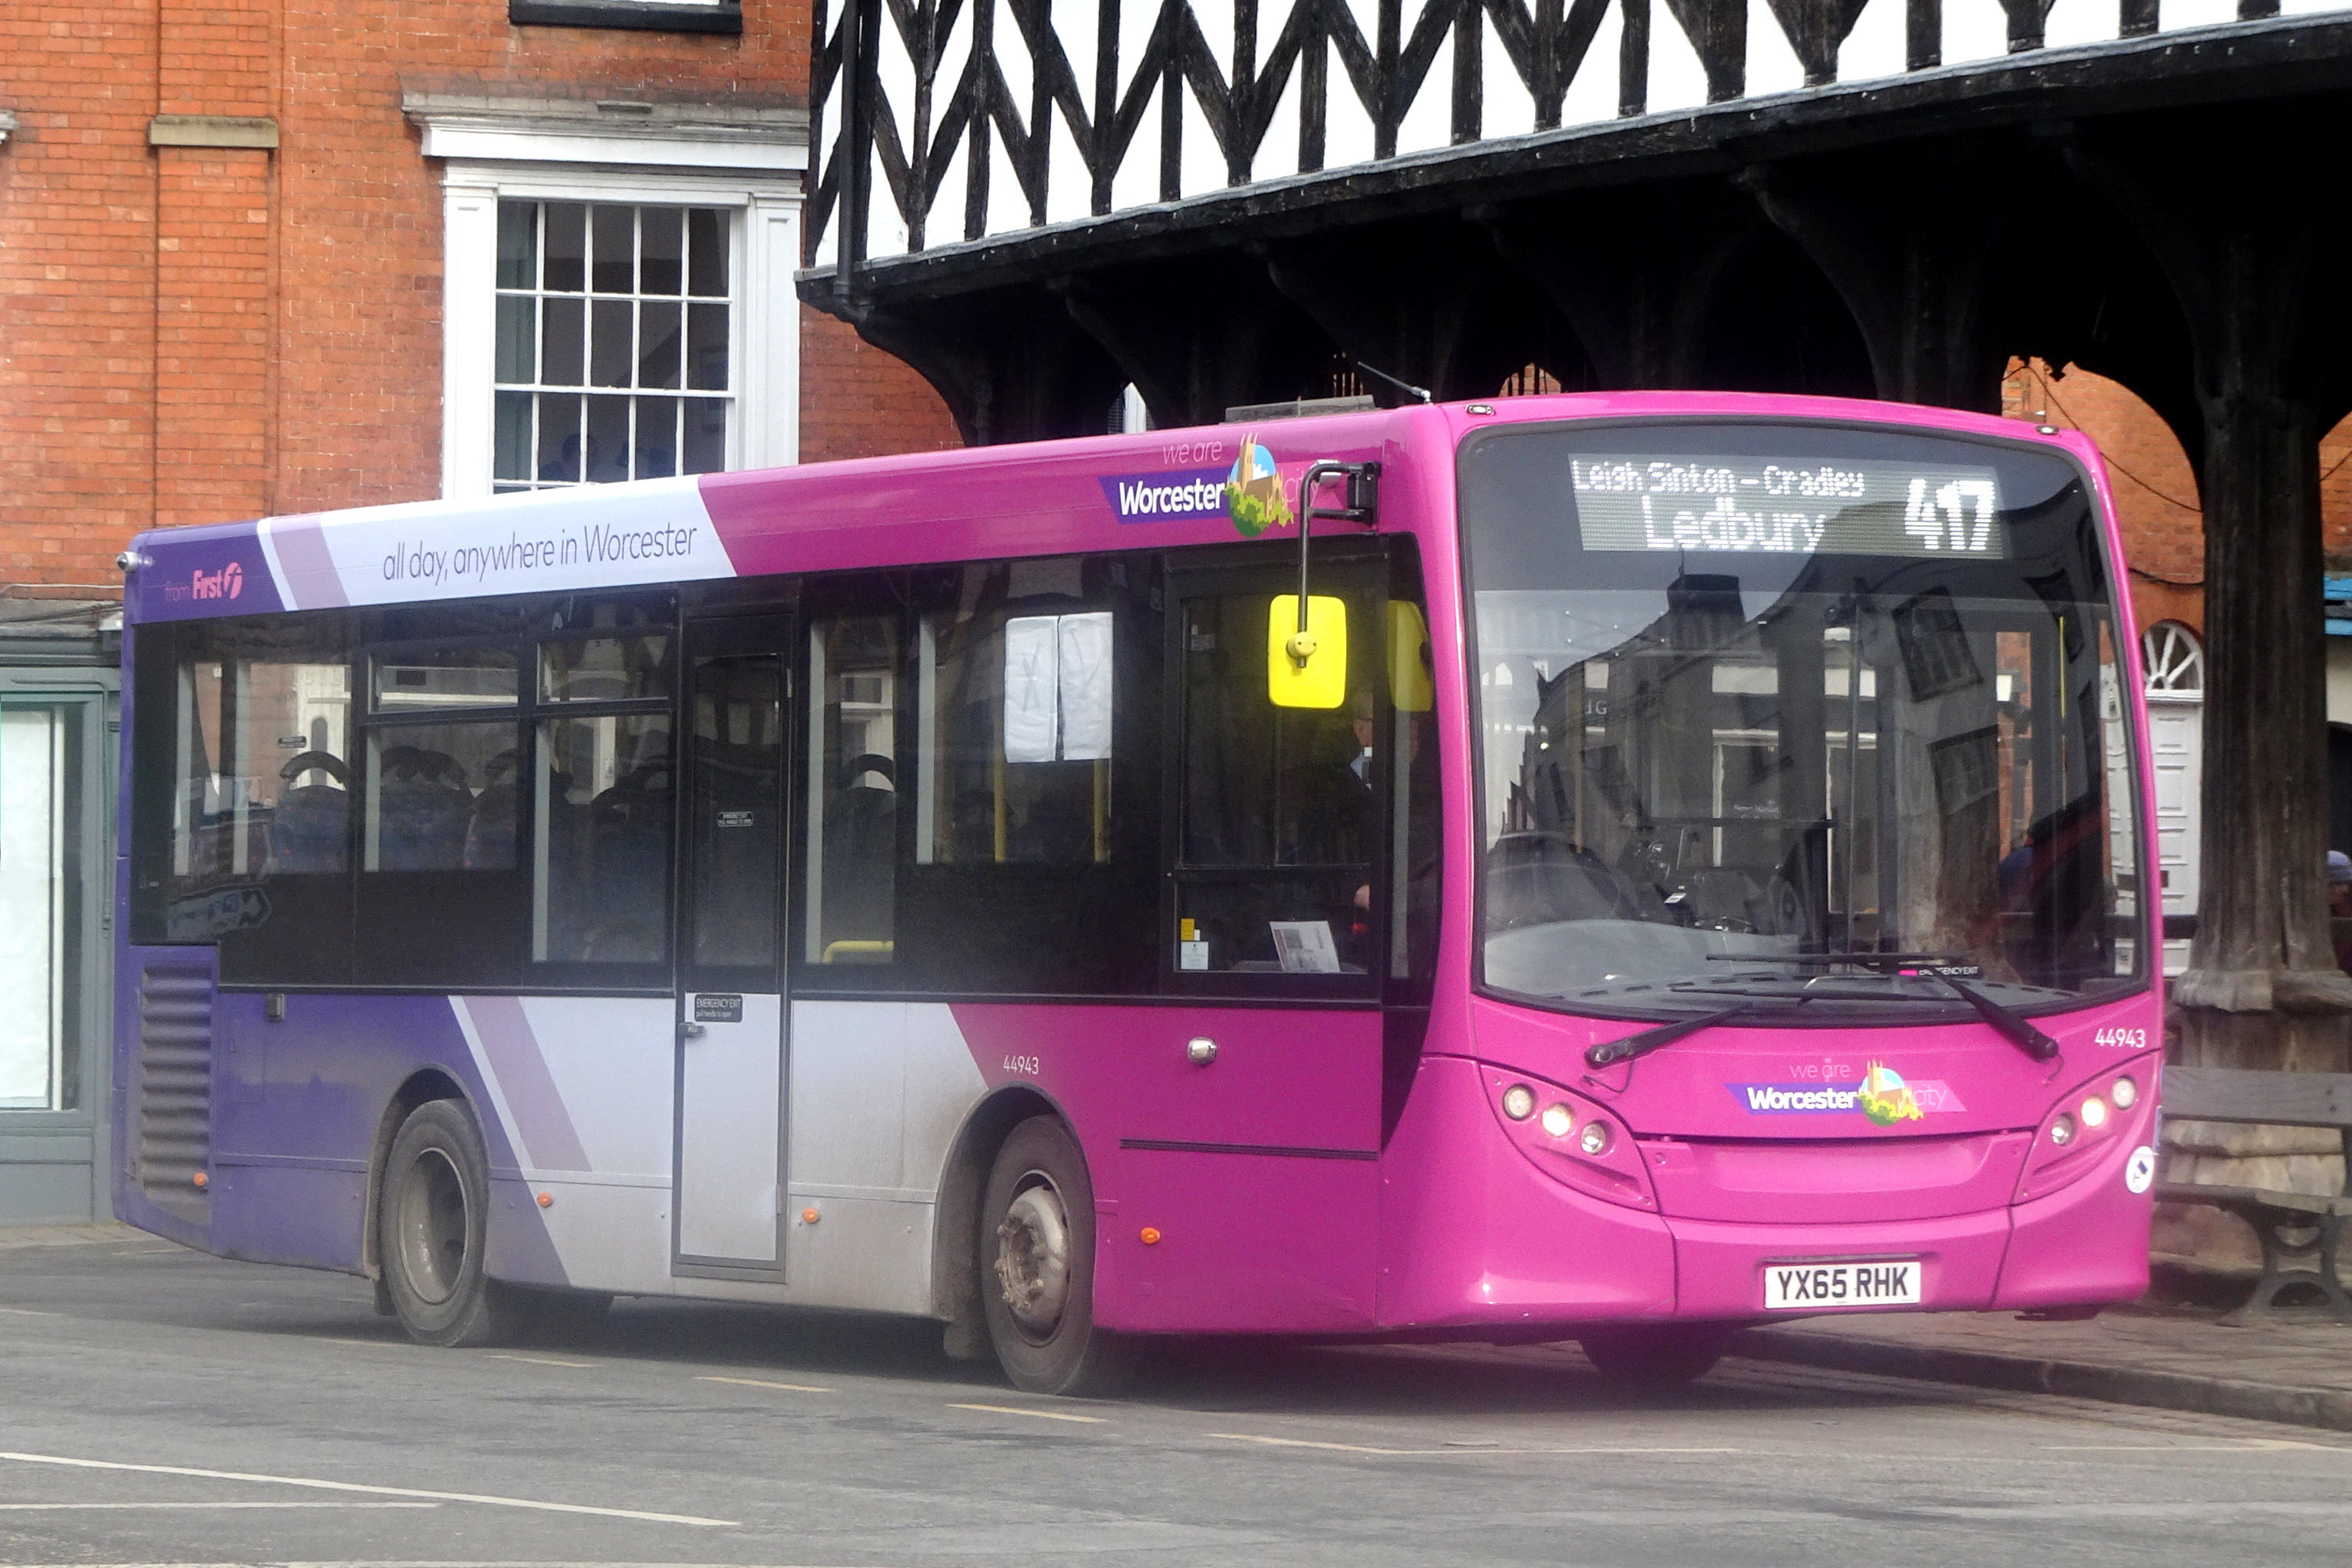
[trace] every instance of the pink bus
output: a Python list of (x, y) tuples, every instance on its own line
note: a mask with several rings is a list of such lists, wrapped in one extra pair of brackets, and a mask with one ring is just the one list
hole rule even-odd
[(928, 1315), (1029, 1392), (1099, 1392), (1154, 1335), (1578, 1341), (1604, 1374), (1658, 1382), (1702, 1374), (1738, 1326), (1829, 1311), (1992, 1310), (2081, 1316), (2145, 1286), (2161, 1019), (2137, 652), (2102, 465), (2082, 437), (1917, 406), (1694, 394), (1520, 398), (391, 507), (146, 534), (127, 556), (117, 1209), (130, 1222), (215, 1255), (357, 1273), (418, 1341), (469, 1345), (641, 1294)]

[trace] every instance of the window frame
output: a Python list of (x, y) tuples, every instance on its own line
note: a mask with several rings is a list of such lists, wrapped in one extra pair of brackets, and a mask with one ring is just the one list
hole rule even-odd
[[(549, 720), (657, 716), (669, 723), (673, 782), (679, 762), (681, 596), (674, 588), (488, 601), (510, 626), (434, 635), (433, 616), (482, 606), (483, 601), (299, 612), (291, 615), (159, 623), (137, 628), (133, 662), (131, 942), (140, 946), (209, 946), (221, 955), (220, 990), (237, 991), (489, 993), (502, 994), (671, 994), (677, 967), (677, 793), (666, 833), (664, 957), (646, 963), (532, 958), (532, 876), (539, 826), (531, 785), (540, 764), (544, 725)], [(224, 657), (207, 632), (311, 621), (331, 631), (333, 658), (351, 671), (352, 708), (347, 733), (352, 805), (347, 828), (347, 869), (341, 874), (341, 947), (331, 977), (255, 978), (237, 973), (225, 933), (209, 942), (171, 942), (164, 929), (174, 853), (172, 805), (180, 744), (176, 693), (182, 670), (192, 658)], [(517, 734), (515, 864), (478, 873), (372, 871), (364, 867), (368, 791), (375, 737), (405, 730), (479, 722), (502, 723)], [(369, 878), (474, 874), (520, 883), (519, 917), (492, 932), (520, 953), (510, 973), (482, 979), (391, 974), (397, 965), (371, 967), (362, 933), (369, 928)], [(511, 653), (517, 661), (517, 695), (511, 702), (384, 712), (374, 705), (371, 674), (380, 658), (407, 649), (455, 651), (473, 647)], [(538, 697), (540, 651), (548, 644), (630, 633), (670, 638), (668, 688), (655, 697), (571, 701)], [(635, 627), (604, 628), (567, 609), (605, 604), (636, 605), (648, 618)]]
[[(1309, 974), (1227, 970), (1187, 971), (1177, 968), (1180, 886), (1189, 881), (1235, 880), (1250, 868), (1186, 868), (1184, 857), (1185, 600), (1227, 595), (1297, 592), (1295, 553), (1276, 557), (1262, 546), (1223, 545), (1171, 551), (1166, 562), (1162, 715), (1162, 891), (1159, 903), (1160, 948), (1156, 993), (1163, 997), (1376, 1005), (1393, 994), (1388, 957), (1391, 950), (1396, 727), (1392, 702), (1373, 702), (1375, 776), (1368, 781), (1374, 804), (1366, 870), (1370, 894), (1368, 951), (1380, 956), (1360, 973)], [(1310, 558), (1310, 593), (1339, 592), (1378, 611), (1399, 583), (1382, 538), (1319, 538)], [(1385, 689), (1387, 632), (1385, 613), (1366, 613), (1361, 636), (1350, 635), (1351, 693), (1357, 678), (1370, 681), (1376, 693)]]
[(789, 140), (762, 124), (763, 140), (648, 127), (634, 134), (586, 104), (570, 111), (581, 123), (550, 126), (545, 117), (524, 121), (468, 108), (443, 110), (412, 101), (410, 113), (425, 129), (425, 155), (444, 157), (442, 499), (483, 499), (494, 494), (498, 228), (500, 200), (725, 208), (730, 211), (730, 423), (725, 469), (783, 467), (798, 461), (799, 375), (798, 304), (792, 282), (800, 259), (805, 130)]

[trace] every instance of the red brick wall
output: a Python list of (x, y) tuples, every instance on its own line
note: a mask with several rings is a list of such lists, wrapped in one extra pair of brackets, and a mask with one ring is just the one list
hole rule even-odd
[[(430, 497), (440, 486), (441, 189), (399, 107), (404, 91), (735, 101), (771, 108), (805, 103), (809, 0), (745, 0), (742, 37), (509, 26), (505, 0), (348, 0), (336, 6), (284, 6), (277, 0), (166, 1), (154, 12), (33, 1), (0, 9), (0, 104), (19, 119), (0, 163), (0, 582), (112, 584), (111, 558), (136, 528)], [(935, 395), (907, 368), (814, 317), (803, 322), (803, 450), (812, 459), (954, 444), (953, 427)], [(147, 123), (155, 113), (274, 116), (281, 132), (278, 152), (147, 147)]]
[(804, 463), (896, 452), (943, 449), (962, 445), (948, 408), (924, 379), (902, 362), (865, 342), (846, 322), (803, 307), (800, 457)]
[(153, 466), (155, 178), (144, 142), (156, 93), (153, 11), (34, 0), (0, 13), (0, 107), (16, 112), (19, 129), (0, 150), (0, 581), (117, 584), (110, 560), (129, 533), (148, 521)]
[(2197, 480), (2180, 444), (2156, 411), (2120, 383), (2072, 366), (2061, 373), (2038, 361), (2012, 363), (2004, 385), (2004, 412), (2015, 417), (2083, 431), (2092, 437), (2106, 458), (2127, 561), (2135, 614), (2142, 629), (2165, 619), (2179, 620), (2202, 636), (2203, 532)]

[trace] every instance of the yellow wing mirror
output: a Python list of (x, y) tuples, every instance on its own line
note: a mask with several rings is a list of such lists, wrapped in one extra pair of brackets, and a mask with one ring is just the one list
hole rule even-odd
[(1406, 601), (1393, 600), (1389, 603), (1389, 647), (1391, 700), (1395, 709), (1402, 712), (1427, 712), (1433, 704), (1433, 693), (1428, 628), (1420, 606)]
[(1267, 647), (1268, 700), (1277, 707), (1325, 710), (1339, 709), (1346, 701), (1349, 659), (1347, 611), (1343, 599), (1328, 595), (1308, 595), (1303, 631), (1297, 595), (1275, 595), (1269, 606)]

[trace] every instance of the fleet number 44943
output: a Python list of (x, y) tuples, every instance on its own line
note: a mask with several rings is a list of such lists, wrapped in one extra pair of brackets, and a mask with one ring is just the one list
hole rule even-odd
[(2094, 1036), (2095, 1042), (2097, 1046), (2136, 1049), (2145, 1048), (2147, 1044), (2147, 1032), (2143, 1028), (2109, 1026), (2098, 1029)]

